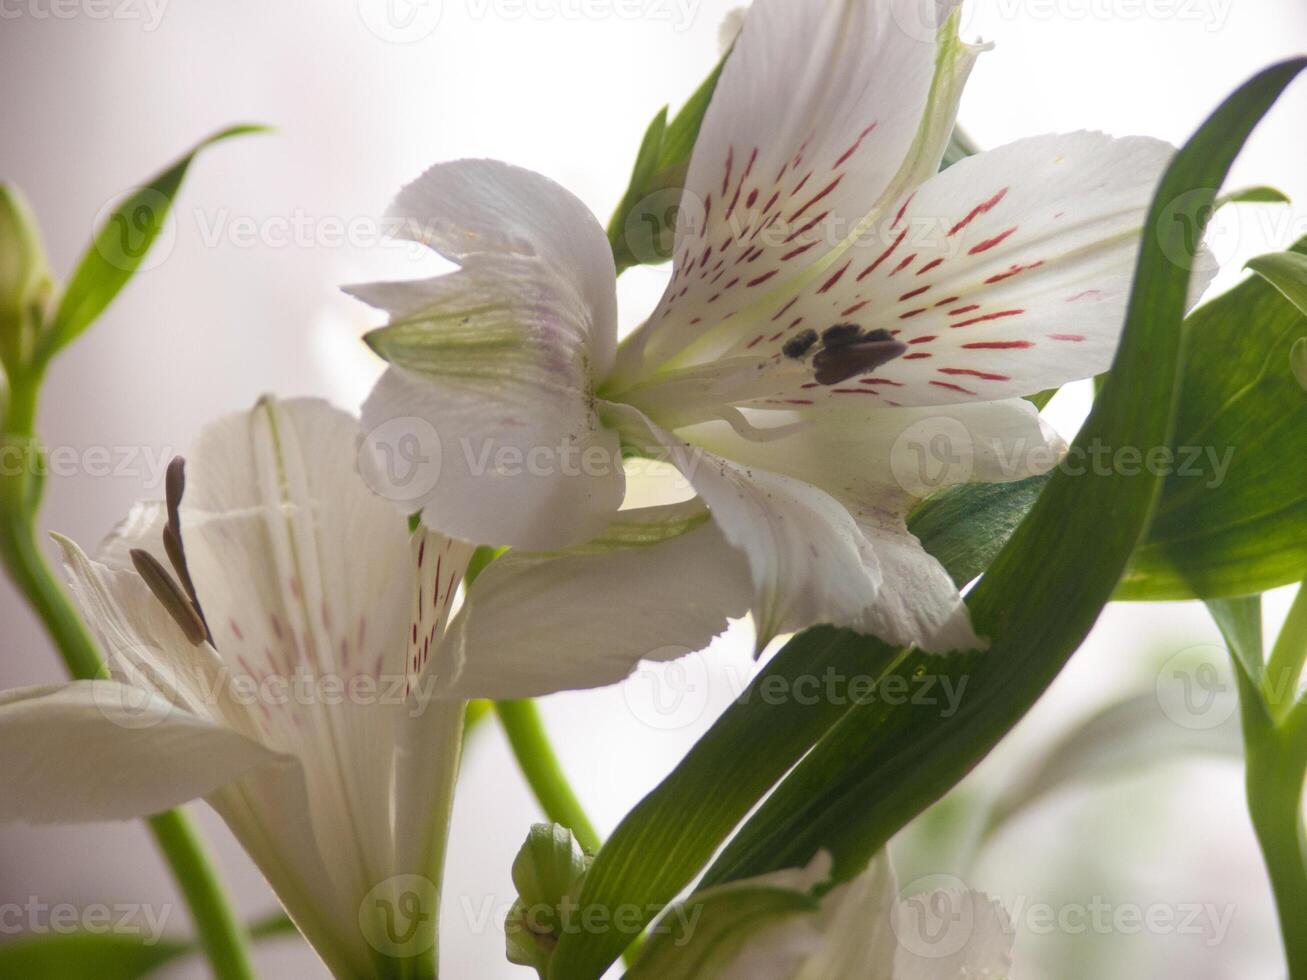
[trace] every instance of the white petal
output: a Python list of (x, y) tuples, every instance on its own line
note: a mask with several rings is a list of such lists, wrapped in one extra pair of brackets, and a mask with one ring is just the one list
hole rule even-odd
[[(608, 241), (595, 219), (575, 197), (543, 176), (493, 161), (461, 161), (434, 167), (400, 193), (391, 213), (404, 222), (403, 233), (460, 264), (459, 271), (422, 284), (375, 284), (351, 289), (355, 296), (392, 312), (392, 324), (368, 337), (380, 354), (403, 371), (389, 371), (364, 406), (364, 424), (381, 455), (380, 489), (433, 526), (470, 541), (538, 548), (564, 546), (598, 533), (622, 497), (616, 443), (602, 432), (592, 406), (593, 385), (612, 367), (616, 337), (615, 272)], [(385, 468), (411, 464), (408, 446), (438, 444), (439, 467), (426, 463), (390, 482)]]
[(39, 822), (72, 822), (123, 819), (156, 813), (204, 795), (264, 765), (292, 766), (293, 758), (268, 749), (232, 730), (181, 710), (158, 695), (108, 680), (15, 690), (0, 694), (0, 772), (5, 773), (6, 791), (0, 796), (0, 819)]
[[(448, 610), (448, 596), (429, 589), (428, 576), (441, 557), (441, 582), (460, 580), (472, 548), (425, 531), (412, 543), (402, 513), (370, 491), (356, 470), (360, 434), (356, 420), (320, 401), (263, 399), (255, 409), (210, 425), (190, 459), (189, 487), (182, 508), (183, 535), (192, 577), (220, 653), (236, 674), (260, 684), (253, 720), (268, 744), (294, 751), (303, 760), (311, 821), (319, 850), (338, 857), (327, 865), (339, 891), (355, 903), (394, 866), (393, 780), (406, 711), (405, 694), (419, 667), (414, 654), (440, 630)], [(418, 572), (418, 556), (431, 563)]]
[(968, 611), (956, 587), (942, 565), (924, 550), (900, 519), (884, 515), (858, 514), (858, 526), (881, 568), (883, 580), (874, 603), (867, 607), (856, 628), (896, 645), (905, 646), (914, 645), (929, 653), (981, 649), (988, 645), (973, 631)]
[(643, 659), (669, 660), (700, 649), (727, 626), (727, 619), (745, 614), (751, 593), (747, 568), (697, 503), (624, 511), (602, 538), (572, 551), (541, 555), (511, 552), (492, 563), (472, 585), (463, 611), (451, 626), (443, 676), (449, 679), (448, 690), (456, 696), (507, 698), (536, 696), (558, 690), (591, 688), (621, 680)]
[(624, 483), (618, 437), (601, 427), (588, 403), (583, 404), (576, 389), (557, 395), (509, 382), (494, 381), (484, 393), (441, 384), (393, 366), (382, 375), (362, 411), (376, 457), (369, 467), (369, 484), (413, 513), (420, 509), (424, 523), (466, 540), (537, 549), (569, 546), (599, 534), (622, 501)]
[(832, 890), (823, 898), (818, 918), (823, 940), (818, 950), (804, 964), (794, 980), (823, 980), (836, 977), (865, 977), (871, 980), (901, 980), (894, 972), (896, 941), (891, 925), (891, 913), (898, 899), (895, 877), (887, 855), (882, 850), (871, 862), (867, 870), (852, 880)]
[(999, 902), (982, 893), (974, 891), (937, 891), (911, 897), (896, 908), (894, 929), (899, 941), (899, 949), (894, 961), (894, 980), (1005, 980), (1012, 969), (1011, 951), (1015, 936), (1009, 917)]
[[(1161, 141), (1140, 137), (1115, 140), (1102, 134), (1085, 132), (1029, 138), (966, 159), (927, 181), (900, 204), (895, 217), (869, 232), (826, 281), (806, 290), (774, 322), (770, 315), (740, 326), (732, 356), (750, 355), (767, 369), (756, 373), (752, 391), (757, 400), (799, 398), (832, 403), (864, 397), (863, 384), (871, 384), (887, 404), (922, 405), (1006, 398), (1028, 394), (1106, 370), (1118, 344), (1148, 203), (1174, 149)], [(865, 331), (884, 330), (907, 348), (900, 357), (833, 383), (817, 383), (814, 370), (820, 344), (799, 361), (786, 356), (783, 345), (807, 329), (819, 332), (836, 323), (854, 323)], [(1201, 265), (1195, 276), (1205, 283), (1211, 270)], [(796, 376), (796, 363), (810, 372), (806, 380)], [(761, 377), (775, 377), (769, 391)]]
[(635, 370), (632, 358), (660, 364), (693, 343), (721, 347), (707, 336), (718, 328), (737, 333), (738, 321), (723, 326), (730, 316), (753, 322), (761, 305), (779, 295), (781, 306), (840, 253), (862, 224), (936, 169), (952, 127), (957, 101), (977, 50), (957, 43), (955, 22), (940, 30), (954, 3), (941, 4), (938, 13), (916, 0), (756, 0), (720, 78), (694, 150), (677, 221), (673, 277), (663, 300), (635, 343), (624, 345), (618, 372), (629, 379)]
[(54, 535), (62, 551), (72, 594), (104, 654), (109, 671), (115, 679), (155, 693), (199, 717), (226, 724), (251, 735), (245, 708), (232, 703), (221, 659), (207, 642), (195, 646), (129, 563), (127, 547), (144, 547), (147, 537), (159, 561), (168, 562), (157, 544), (162, 527), (162, 509), (137, 506), (106, 544), (103, 554), (112, 565), (90, 560), (72, 540)]
[[(1023, 399), (914, 408), (886, 408), (881, 397), (870, 396), (827, 409), (801, 410), (782, 419), (775, 413), (752, 413), (746, 418), (759, 424), (742, 432), (723, 421), (695, 425), (676, 430), (687, 441), (745, 465), (786, 474), (824, 489), (854, 511), (905, 516), (917, 501), (944, 487), (966, 482), (1011, 482), (1048, 471), (1057, 463), (1066, 447), (1060, 438), (1040, 417), (1034, 406)], [(869, 393), (879, 387), (864, 386)]]
[(881, 572), (847, 508), (821, 489), (787, 475), (745, 466), (691, 445), (653, 425), (634, 410), (614, 407), (614, 414), (624, 419), (634, 438), (642, 438), (679, 468), (709, 507), (714, 520), (727, 540), (747, 556), (755, 590), (753, 609), (759, 649), (778, 634), (821, 623), (852, 626), (859, 622), (881, 583)]

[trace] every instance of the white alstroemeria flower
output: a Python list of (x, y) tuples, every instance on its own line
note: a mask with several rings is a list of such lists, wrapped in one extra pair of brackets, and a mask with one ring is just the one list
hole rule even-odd
[(105, 652), (113, 678), (0, 693), (0, 818), (45, 822), (118, 819), (151, 814), (202, 796), (217, 810), (260, 868), (295, 922), (337, 977), (389, 976), (434, 953), (438, 888), (467, 696), (515, 697), (612, 682), (655, 649), (699, 648), (726, 625), (724, 611), (743, 615), (749, 597), (722, 591), (747, 579), (706, 514), (689, 506), (623, 512), (604, 537), (573, 553), (503, 556), (461, 590), (473, 546), (423, 528), (411, 534), (402, 511), (372, 492), (357, 470), (361, 432), (356, 419), (319, 401), (262, 402), (253, 411), (223, 419), (206, 429), (190, 461), (184, 501), (178, 472), (170, 472), (169, 502), (139, 504), (92, 561), (71, 541), (62, 542), (76, 597)]
[(805, 869), (792, 869), (718, 886), (694, 894), (666, 915), (644, 955), (631, 972), (631, 980), (692, 976), (699, 980), (828, 980), (832, 978), (865, 978), (869, 980), (1006, 980), (1010, 975), (1015, 932), (1002, 905), (985, 894), (963, 888), (930, 890), (902, 898), (888, 857), (882, 851), (860, 876), (827, 892), (817, 901), (802, 900), (830, 876), (831, 858), (823, 851)]
[(731, 543), (749, 558), (760, 646), (775, 634), (826, 621), (935, 651), (980, 645), (954, 583), (906, 530), (904, 516), (918, 498), (948, 482), (1016, 480), (1052, 468), (1063, 447), (1022, 396), (1105, 370), (1117, 345), (1147, 204), (1173, 149), (1159, 140), (1084, 133), (1027, 138), (938, 171), (964, 83), (981, 48), (957, 40), (957, 0), (940, 0), (940, 29), (920, 25), (920, 0), (757, 0), (724, 69), (695, 145), (677, 222), (671, 281), (653, 315), (617, 348), (614, 262), (600, 225), (575, 197), (542, 176), (489, 160), (438, 164), (401, 192), (392, 208), (410, 236), (460, 265), (460, 271), (427, 281), (356, 286), (352, 293), (392, 315), (369, 341), (391, 364), (363, 410), (369, 430), (398, 417), (422, 417), (446, 437), (440, 491), (421, 503), (431, 525), (468, 538), (536, 548), (566, 545), (596, 533), (623, 496), (621, 467), (486, 467), (500, 450), (554, 457), (615, 454), (620, 443), (679, 465)]

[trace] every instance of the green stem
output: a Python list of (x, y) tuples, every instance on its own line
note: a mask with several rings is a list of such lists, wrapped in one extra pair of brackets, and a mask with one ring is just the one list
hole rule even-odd
[[(19, 447), (22, 457), (15, 471), (12, 451), (6, 454), (6, 469), (0, 476), (0, 560), (29, 605), (37, 614), (73, 677), (85, 680), (109, 676), (93, 640), (54, 577), (38, 545), (33, 518), (38, 498), (40, 454), (33, 432), (35, 409), (35, 386), (16, 382), (11, 389), (5, 416), (4, 448)], [(217, 980), (254, 980), (244, 928), (236, 921), (211, 863), (190, 820), (177, 809), (151, 817), (147, 822), (188, 904), (203, 948)]]
[(1264, 683), (1268, 700), (1277, 718), (1283, 718), (1295, 701), (1298, 685), (1307, 656), (1307, 582), (1299, 587), (1286, 621), (1275, 643), (1269, 658)]
[(149, 818), (147, 822), (186, 900), (204, 949), (218, 980), (253, 980), (255, 974), (249, 955), (246, 929), (236, 918), (193, 822), (178, 808)]
[(601, 839), (590, 822), (570, 785), (552, 748), (536, 705), (532, 700), (495, 701), (495, 708), (520, 768), (548, 819), (570, 829), (586, 853), (595, 854), (601, 845)]
[(1301, 704), (1277, 725), (1264, 710), (1255, 687), (1238, 672), (1246, 754), (1246, 787), (1250, 816), (1264, 858), (1277, 907), (1290, 980), (1307, 980), (1307, 932), (1302, 920), (1307, 911), (1307, 841), (1302, 818), (1304, 781), (1307, 776), (1307, 709)]

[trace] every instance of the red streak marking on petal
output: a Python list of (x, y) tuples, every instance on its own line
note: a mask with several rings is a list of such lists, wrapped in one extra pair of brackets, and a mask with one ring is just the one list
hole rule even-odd
[(830, 390), (834, 393), (853, 393), (880, 397), (880, 392), (866, 388), (835, 388)]
[(932, 287), (928, 285), (907, 292), (899, 297), (899, 302), (903, 302), (907, 300), (920, 295), (929, 290)]
[(878, 122), (874, 122), (866, 127), (851, 146), (838, 158), (832, 167), (832, 169), (838, 168), (850, 158), (859, 148), (864, 139), (876, 128)]
[(238, 624), (234, 618), (229, 619), (229, 626), (236, 637), (240, 640), (244, 639), (243, 634)]
[(974, 342), (968, 343), (961, 345), (965, 349), (1027, 349), (1034, 346), (1033, 342), (1029, 341), (1022, 340), (1018, 341), (1006, 341)]
[(746, 349), (751, 349), (764, 339), (762, 334), (760, 334), (753, 339), (750, 343), (746, 345)]
[(1041, 260), (1034, 263), (1023, 265), (1013, 265), (1008, 271), (994, 275), (984, 280), (985, 284), (994, 284), (1005, 280), (1015, 276), (1025, 271), (1038, 268), (1046, 264)]
[(979, 304), (973, 304), (948, 311), (948, 315), (958, 315), (980, 309)]
[(419, 546), (419, 550), (417, 558), (417, 566), (421, 569), (424, 557), (426, 540), (424, 537), (420, 542)]
[(958, 301), (961, 298), (957, 296), (951, 296), (935, 303), (936, 308), (941, 307)]
[(784, 404), (801, 405), (811, 405), (815, 403), (810, 399), (788, 399), (784, 400)]
[(1095, 289), (1091, 289), (1072, 296), (1065, 301), (1069, 303), (1091, 298), (1097, 298), (1102, 295), (1101, 290)]
[(917, 258), (917, 253), (912, 253), (906, 257), (893, 269), (889, 275), (892, 276), (906, 268)]
[(771, 270), (746, 283), (747, 287), (753, 287), (761, 284), (776, 275), (779, 270)]
[(757, 188), (753, 188), (746, 199), (746, 207), (752, 208), (756, 202), (759, 192)]
[(908, 344), (913, 345), (927, 343), (931, 342), (937, 339), (937, 335), (923, 335), (921, 336), (915, 337), (907, 341)]
[(775, 191), (764, 207), (762, 214), (765, 215), (770, 212), (778, 200), (780, 195), (780, 191)]
[(737, 276), (728, 282), (724, 288), (728, 290), (734, 287), (739, 281), (740, 277)]
[(923, 275), (939, 266), (946, 260), (943, 256), (935, 259), (921, 267), (916, 273), (917, 276)]
[(966, 327), (977, 323), (990, 321), (1017, 315), (1024, 313), (1024, 309), (1009, 310), (993, 312), (949, 325), (954, 329)]
[(964, 229), (979, 216), (991, 210), (1001, 202), (1010, 188), (1004, 188), (993, 197), (974, 208), (970, 213), (950, 229), (947, 237), (952, 237)]
[(852, 261), (850, 260), (837, 270), (818, 290), (818, 294), (823, 294), (829, 291), (839, 280), (847, 270)]
[(804, 389), (808, 389), (812, 388), (819, 387), (819, 383), (815, 382), (803, 383), (800, 387)]
[(880, 377), (867, 377), (859, 380), (859, 383), (865, 385), (877, 385), (902, 386), (902, 383), (891, 379)]
[(811, 198), (788, 218), (791, 223), (796, 220), (813, 205), (817, 203), (834, 190), (841, 181), (844, 175), (839, 173), (831, 183)]
[(702, 321), (702, 317), (695, 316), (697, 317), (692, 318), (689, 325), (696, 325)]
[(779, 339), (785, 332), (785, 328), (768, 338), (769, 343), (773, 342)]
[(721, 193), (724, 197), (729, 187), (733, 163), (733, 144), (728, 149), (728, 154), (725, 163), (725, 170), (722, 183)]
[(734, 236), (730, 235), (724, 240), (719, 247), (720, 251), (724, 252), (730, 245), (734, 241)]
[(797, 247), (784, 254), (781, 260), (787, 261), (807, 251), (816, 245), (818, 241), (814, 240), (803, 245)]
[(978, 393), (953, 383), (935, 380), (931, 380), (928, 384), (935, 386), (965, 394), (974, 396)]
[(812, 219), (805, 225), (794, 232), (784, 239), (784, 244), (787, 244), (800, 235), (809, 231), (821, 221), (829, 214), (829, 210), (822, 212)]
[(927, 308), (919, 308), (900, 314), (900, 319), (908, 319), (916, 316), (922, 313), (927, 312)]
[(856, 281), (860, 281), (881, 265), (896, 249), (906, 236), (908, 230), (904, 229), (895, 240), (875, 261), (859, 274)]
[(950, 375), (964, 375), (976, 377), (984, 380), (1001, 381), (1011, 381), (1010, 376), (971, 369), (961, 368), (940, 368), (938, 372)]
[(721, 293), (719, 292), (712, 295), (706, 302), (710, 304), (714, 302), (721, 297)]
[(778, 319), (798, 301), (798, 297), (795, 296), (774, 314), (770, 319), (774, 321)]
[(1060, 341), (1075, 342), (1082, 342), (1086, 339), (1083, 335), (1063, 334), (1049, 334), (1048, 336), (1052, 339)]
[(871, 300), (863, 300), (841, 311), (840, 316), (845, 317), (854, 313), (866, 306)]
[(904, 360), (911, 360), (928, 358), (932, 356), (930, 353), (921, 352), (907, 353), (903, 357)]
[(803, 187), (812, 175), (812, 171), (808, 171), (790, 193), (791, 197), (797, 194)]
[(890, 230), (893, 230), (903, 218), (907, 210), (915, 196), (915, 191), (907, 199), (899, 210), (893, 222), (890, 227)]
[(1019, 227), (1015, 226), (995, 237), (982, 242), (969, 249), (968, 254), (973, 255), (982, 253), (991, 249), (1000, 244), (1017, 231)]

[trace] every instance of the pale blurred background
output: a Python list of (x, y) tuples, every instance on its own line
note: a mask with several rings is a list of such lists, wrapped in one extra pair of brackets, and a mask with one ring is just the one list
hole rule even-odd
[[(0, 0), (0, 173), (30, 197), (56, 271), (66, 275), (103, 207), (207, 132), (237, 121), (269, 122), (278, 132), (213, 148), (188, 177), (172, 227), (153, 262), (86, 338), (59, 360), (45, 392), (41, 434), (68, 462), (50, 482), (43, 524), (94, 543), (137, 497), (160, 495), (159, 468), (213, 415), (247, 406), (259, 393), (318, 394), (355, 408), (376, 369), (356, 339), (370, 315), (335, 292), (339, 282), (417, 272), (411, 251), (378, 243), (376, 219), (394, 191), (432, 162), (466, 156), (501, 157), (559, 179), (605, 219), (622, 193), (643, 127), (663, 103), (680, 104), (713, 65), (729, 0), (332, 0), (268, 3), (255, 0)], [(1020, 925), (1017, 978), (1281, 978), (1273, 909), (1243, 806), (1239, 763), (1206, 759), (1144, 770), (1127, 779), (1061, 794), (1002, 832), (965, 874), (967, 883), (1002, 895)], [(982, 147), (1043, 131), (1089, 128), (1183, 140), (1218, 101), (1259, 67), (1307, 48), (1307, 6), (1282, 0), (973, 0), (965, 34), (997, 42), (976, 69), (960, 118)], [(679, 758), (744, 683), (752, 669), (746, 629), (736, 629), (707, 654), (597, 693), (551, 697), (542, 706), (567, 769), (596, 822), (605, 833)], [(468, 748), (454, 819), (442, 928), (442, 974), (451, 978), (529, 977), (503, 960), (501, 920), (512, 895), (508, 865), (537, 811), (494, 724), (484, 725)], [(1123, 692), (1155, 692), (1173, 654), (1219, 642), (1215, 630), (1196, 606), (1113, 606), (1041, 706), (968, 784), (962, 797), (982, 795), (1062, 730)], [(141, 825), (135, 823), (64, 828), (0, 827), (0, 903), (177, 902), (170, 880)], [(1276, 184), (1300, 204), (1225, 211), (1213, 236), (1231, 282), (1245, 259), (1307, 233), (1307, 84), (1297, 85), (1256, 133), (1231, 182)], [(6, 584), (0, 584), (0, 688), (60, 680), (61, 668), (37, 626)], [(1034, 906), (1076, 910), (1099, 900), (1118, 908), (1179, 910), (1173, 928), (1044, 928)], [(216, 818), (197, 807), (242, 911), (252, 916), (274, 909), (274, 897)], [(307, 950), (291, 939), (258, 949), (268, 977), (325, 975)], [(657, 298), (665, 272), (635, 269), (622, 280), (623, 324), (633, 326)], [(960, 870), (952, 857), (915, 845), (911, 875)], [(1069, 435), (1086, 409), (1083, 391), (1059, 398), (1053, 420)], [(1178, 927), (1185, 909), (1211, 903), (1192, 930)], [(200, 977), (203, 968), (190, 962), (167, 976)], [(1284, 596), (1273, 597), (1271, 624), (1283, 616)], [(188, 928), (179, 906), (167, 924)]]

